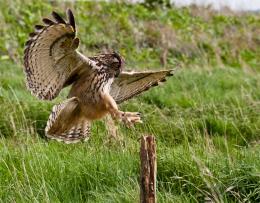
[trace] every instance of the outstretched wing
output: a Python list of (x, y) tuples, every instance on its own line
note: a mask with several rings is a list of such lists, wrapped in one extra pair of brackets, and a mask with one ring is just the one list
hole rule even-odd
[(111, 86), (110, 93), (110, 94), (118, 104), (133, 97), (151, 88), (152, 87), (156, 86), (161, 82), (165, 82), (167, 76), (172, 76), (174, 72), (174, 70), (165, 70), (161, 71), (157, 71), (139, 72), (124, 72), (120, 74), (118, 78), (115, 78), (115, 79)]
[(79, 39), (75, 37), (76, 35), (75, 23), (73, 13), (68, 8), (67, 12), (68, 22), (66, 22), (55, 12), (51, 13), (55, 21), (45, 18), (43, 20), (45, 26), (41, 25), (35, 25), (35, 31), (29, 35), (30, 39), (26, 42), (26, 46), (24, 52), (24, 71), (26, 75), (27, 82), (27, 86), (35, 96), (41, 99), (50, 100), (54, 99), (59, 93), (68, 79), (72, 77), (82, 66), (83, 62), (81, 54), (75, 51), (79, 44)]

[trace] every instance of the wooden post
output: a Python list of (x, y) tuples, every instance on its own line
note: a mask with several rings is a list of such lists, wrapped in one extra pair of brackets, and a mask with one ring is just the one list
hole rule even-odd
[(157, 168), (156, 159), (156, 146), (155, 137), (153, 136), (142, 136), (141, 140), (140, 157), (141, 161), (140, 180), (140, 202), (143, 203), (155, 203), (156, 201), (156, 172)]

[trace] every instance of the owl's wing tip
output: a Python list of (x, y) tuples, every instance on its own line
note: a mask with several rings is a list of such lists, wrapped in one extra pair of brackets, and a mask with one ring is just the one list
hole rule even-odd
[(66, 24), (66, 22), (64, 20), (57, 12), (53, 11), (51, 12), (53, 13), (51, 13), (53, 17), (57, 23)]
[(73, 30), (76, 30), (75, 19), (72, 11), (69, 7), (66, 12), (67, 13), (67, 17), (70, 25), (75, 29)]
[[(67, 53), (72, 53), (69, 51), (75, 51), (79, 44), (79, 40), (75, 37), (76, 33), (75, 28), (75, 22), (74, 17), (71, 10), (69, 9), (67, 14), (68, 18), (67, 22), (55, 11), (52, 12), (53, 19), (44, 18), (42, 19), (43, 25), (34, 25), (35, 31), (29, 34), (29, 39), (25, 43), (24, 55), (23, 59), (24, 67), (24, 71), (26, 75), (27, 83), (27, 87), (32, 93), (34, 95), (40, 99), (47, 100), (51, 100), (55, 98), (63, 87), (63, 84), (70, 75), (72, 69), (67, 70), (65, 66), (60, 69), (65, 71), (58, 73), (52, 64), (55, 64), (55, 67), (60, 66), (64, 63), (69, 64), (72, 68), (74, 60), (65, 57)], [(62, 59), (58, 63), (58, 58)], [(58, 45), (62, 43), (62, 47)], [(57, 55), (54, 58), (53, 55)], [(75, 59), (79, 59), (76, 56)], [(62, 79), (60, 78), (62, 73)]]

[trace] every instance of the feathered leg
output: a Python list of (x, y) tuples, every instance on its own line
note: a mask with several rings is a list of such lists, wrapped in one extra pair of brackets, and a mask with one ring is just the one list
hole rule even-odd
[(113, 98), (108, 94), (104, 96), (104, 100), (106, 104), (107, 108), (111, 115), (113, 119), (122, 121), (127, 127), (131, 127), (136, 123), (142, 123), (141, 116), (140, 118), (141, 114), (138, 112), (124, 112), (119, 110), (117, 105)]
[(108, 140), (114, 139), (118, 139), (120, 137), (119, 132), (118, 126), (117, 126), (115, 122), (110, 116), (106, 116), (105, 118), (106, 128), (108, 135)]

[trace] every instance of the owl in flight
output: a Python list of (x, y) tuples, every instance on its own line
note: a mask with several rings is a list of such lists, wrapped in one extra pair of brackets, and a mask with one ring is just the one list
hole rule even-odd
[(134, 112), (124, 112), (119, 110), (117, 104), (127, 100), (160, 83), (165, 81), (167, 76), (173, 75), (173, 70), (152, 71), (142, 72), (124, 72), (124, 60), (117, 52), (108, 53), (90, 57), (85, 56), (77, 50), (79, 43), (79, 38), (76, 37), (76, 29), (74, 17), (72, 11), (68, 8), (67, 13), (67, 22), (55, 12), (52, 12), (53, 20), (43, 18), (44, 25), (35, 25), (35, 32), (29, 34), (30, 38), (25, 44), (24, 59), (24, 71), (26, 75), (27, 85), (32, 94), (43, 100), (51, 100), (55, 98), (64, 87), (71, 85), (68, 99), (54, 106), (47, 122), (45, 133), (47, 137), (53, 139), (67, 143), (74, 143), (88, 140), (90, 133), (90, 126), (92, 121), (103, 117), (107, 114), (111, 115), (113, 119), (123, 121), (127, 126), (131, 126), (136, 123), (141, 123), (140, 113)]

